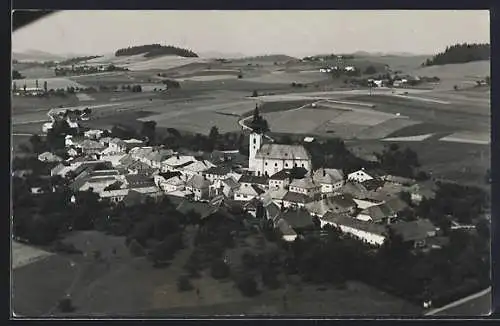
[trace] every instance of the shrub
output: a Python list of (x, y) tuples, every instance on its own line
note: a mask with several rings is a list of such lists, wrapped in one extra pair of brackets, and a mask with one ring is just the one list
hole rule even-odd
[(129, 249), (132, 255), (138, 257), (146, 256), (145, 255), (145, 251), (143, 247), (134, 239), (130, 240)]
[(179, 277), (177, 283), (177, 287), (179, 292), (190, 291), (194, 288), (189, 279), (187, 276), (184, 275)]
[(275, 289), (279, 288), (280, 284), (277, 275), (276, 271), (273, 270), (269, 268), (265, 268), (262, 272), (262, 283), (267, 287), (271, 289)]
[(64, 313), (71, 312), (75, 310), (75, 307), (73, 306), (71, 298), (67, 297), (60, 300), (59, 299), (58, 305), (59, 311)]
[(221, 259), (217, 259), (212, 263), (211, 268), (211, 274), (214, 279), (222, 279), (227, 278), (230, 274), (230, 269), (228, 265), (222, 260)]
[(259, 293), (255, 279), (252, 276), (248, 275), (243, 275), (238, 279), (237, 284), (238, 289), (239, 289), (244, 296), (251, 297), (256, 295)]

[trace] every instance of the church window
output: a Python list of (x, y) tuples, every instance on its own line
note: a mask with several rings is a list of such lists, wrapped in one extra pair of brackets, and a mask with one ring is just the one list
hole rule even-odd
[(285, 163), (285, 167), (288, 167), (288, 163)]
[(256, 138), (254, 138), (253, 141), (254, 144), (256, 144)]
[(265, 162), (265, 166), (269, 165), (268, 164), (268, 162)]
[(275, 167), (279, 166), (278, 165), (277, 161), (275, 164)]

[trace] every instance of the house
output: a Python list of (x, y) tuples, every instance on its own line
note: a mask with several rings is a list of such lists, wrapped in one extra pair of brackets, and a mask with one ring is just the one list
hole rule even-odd
[(121, 165), (129, 172), (127, 173), (134, 174), (153, 175), (156, 171), (157, 170), (153, 168), (147, 164), (139, 161), (134, 161), (126, 165)]
[(102, 199), (107, 199), (112, 203), (116, 204), (122, 201), (129, 192), (131, 190), (126, 188), (124, 189), (103, 190), (99, 193), (99, 197)]
[(423, 198), (429, 199), (434, 198), (436, 192), (433, 186), (428, 184), (422, 183), (418, 184), (416, 184), (407, 188), (403, 189), (409, 192), (410, 193), (412, 202), (418, 203), (421, 202)]
[(255, 184), (241, 183), (239, 188), (234, 192), (234, 200), (239, 201), (249, 201), (255, 198), (257, 198), (261, 196), (265, 191), (261, 188)]
[(195, 175), (203, 175), (205, 171), (210, 170), (208, 169), (212, 168), (216, 166), (206, 160), (196, 160), (190, 164), (183, 166), (180, 170), (183, 174), (189, 177)]
[(289, 169), (295, 167), (302, 167), (309, 171), (312, 165), (310, 155), (303, 145), (289, 145), (270, 143), (272, 144), (263, 144), (264, 136), (259, 133), (252, 132), (250, 136), (249, 151), (249, 170), (258, 176), (266, 175), (270, 176), (284, 169)]
[(230, 177), (223, 180), (222, 179), (220, 183), (222, 190), (222, 194), (227, 198), (233, 198), (235, 192), (240, 186), (241, 185), (237, 182), (231, 177)]
[(60, 162), (64, 160), (60, 157), (50, 152), (45, 152), (39, 155), (38, 156), (38, 160), (44, 162)]
[(75, 144), (76, 147), (81, 148), (82, 152), (86, 155), (91, 154), (97, 154), (104, 150), (105, 148), (100, 142), (88, 139), (85, 139), (84, 141), (78, 144)]
[(331, 212), (339, 214), (345, 214), (354, 215), (357, 209), (357, 205), (351, 195), (345, 194), (323, 198), (321, 200), (315, 201), (305, 204), (305, 207), (311, 214), (319, 217), (324, 216), (327, 212)]
[(315, 227), (313, 220), (313, 216), (306, 210), (302, 208), (290, 208), (280, 213), (280, 218), (286, 221), (296, 232), (300, 232), (308, 230), (314, 229)]
[(102, 192), (106, 188), (117, 181), (116, 177), (110, 176), (105, 176), (101, 177), (92, 177), (85, 180), (84, 179), (83, 186), (79, 187), (78, 191), (84, 191), (91, 190), (94, 192), (98, 193)]
[(343, 232), (355, 237), (372, 245), (381, 246), (386, 239), (387, 229), (385, 225), (371, 222), (363, 221), (341, 214), (337, 214), (329, 211), (326, 215), (320, 218), (321, 226), (323, 227), (328, 224), (338, 228)]
[(134, 138), (130, 139), (123, 140), (123, 142), (122, 146), (124, 147), (124, 151), (128, 152), (130, 150), (133, 148), (138, 147), (144, 146), (145, 142), (143, 140), (133, 139)]
[(126, 184), (129, 189), (135, 189), (149, 187), (156, 187), (156, 185), (153, 177), (150, 177), (146, 175), (142, 174), (129, 174), (124, 176), (124, 180)]
[(161, 164), (161, 170), (162, 172), (173, 171), (179, 171), (184, 167), (198, 160), (194, 156), (188, 155), (182, 155), (176, 154), (169, 158), (164, 160)]
[(266, 214), (267, 219), (271, 219), (275, 224), (279, 219), (281, 212), (282, 212), (281, 207), (272, 201), (268, 201), (267, 203), (265, 199), (262, 201), (263, 203)]
[(153, 147), (133, 147), (135, 148), (131, 148), (128, 153), (133, 159), (139, 161), (143, 163), (146, 163), (146, 156), (150, 154), (154, 151)]
[(167, 179), (160, 175), (156, 175), (154, 176), (156, 185), (165, 192), (167, 193), (185, 189), (186, 181), (186, 180), (179, 175), (173, 176)]
[(360, 220), (367, 221), (371, 221), (377, 223), (387, 223), (389, 224), (397, 218), (398, 214), (407, 208), (408, 206), (405, 202), (398, 198), (394, 197), (380, 204), (368, 207), (361, 211), (359, 215), (356, 218)]
[[(108, 141), (108, 149), (106, 153), (107, 154), (114, 154), (125, 153), (127, 149), (126, 143), (122, 140), (118, 138), (114, 138)], [(102, 139), (101, 142), (102, 144)]]
[(203, 173), (209, 181), (214, 182), (212, 181), (226, 179), (231, 170), (228, 166), (220, 165), (222, 166), (214, 166), (204, 171)]
[(322, 188), (321, 184), (319, 184), (313, 181), (313, 179), (309, 177), (304, 177), (306, 178), (292, 180), (288, 188), (290, 192), (293, 192), (303, 194), (312, 197), (314, 197), (321, 193), (321, 188)]
[(269, 184), (269, 179), (265, 176), (260, 176), (250, 175), (246, 174), (248, 175), (243, 175), (239, 178), (238, 182), (243, 186), (246, 186), (255, 185), (259, 187), (264, 190), (268, 188)]
[(144, 163), (148, 164), (152, 167), (154, 168), (161, 169), (162, 165), (162, 162), (169, 158), (170, 157), (174, 154), (173, 150), (167, 149), (155, 149), (154, 151), (144, 157)]
[(392, 224), (390, 227), (395, 233), (401, 236), (404, 242), (409, 243), (415, 248), (421, 248), (426, 246), (427, 239), (437, 236), (437, 227), (434, 225), (427, 219), (419, 219), (414, 221), (402, 221)]
[(91, 139), (96, 139), (94, 140), (100, 139), (104, 131), (96, 129), (90, 129), (92, 130), (85, 131), (84, 134), (85, 137)]
[(382, 178), (386, 174), (381, 171), (377, 170), (368, 170), (362, 169), (348, 174), (347, 180), (349, 181), (362, 183), (363, 182), (369, 180)]
[(194, 197), (195, 201), (196, 200), (208, 199), (210, 182), (204, 177), (200, 175), (192, 175), (186, 184), (186, 190), (187, 190), (193, 193)]
[(332, 193), (339, 190), (344, 184), (345, 177), (342, 171), (343, 170), (335, 169), (321, 168), (313, 172), (313, 179), (316, 183), (321, 185), (321, 193), (325, 194)]
[(276, 223), (275, 227), (279, 230), (282, 235), (283, 240), (287, 241), (288, 242), (294, 242), (298, 235), (295, 231), (285, 219), (281, 218)]
[(312, 202), (318, 199), (308, 195), (301, 193), (289, 191), (287, 191), (281, 200), (281, 204), (282, 203), (284, 207), (303, 207), (308, 203)]
[(269, 178), (269, 189), (287, 189), (292, 177), (291, 170), (292, 169), (284, 169), (276, 173)]

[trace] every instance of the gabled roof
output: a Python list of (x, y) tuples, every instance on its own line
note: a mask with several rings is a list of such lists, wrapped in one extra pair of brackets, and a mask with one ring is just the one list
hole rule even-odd
[(192, 163), (193, 162), (197, 160), (194, 156), (186, 155), (174, 155), (169, 158), (163, 161), (162, 164), (163, 164), (174, 167), (181, 166)]
[(386, 183), (382, 180), (378, 179), (371, 179), (363, 182), (361, 184), (366, 190), (370, 191), (374, 191), (382, 187)]
[(186, 185), (189, 187), (192, 187), (198, 189), (208, 188), (210, 186), (210, 182), (202, 176), (198, 175), (194, 175), (188, 180)]
[(343, 170), (335, 169), (320, 168), (313, 173), (313, 180), (318, 183), (325, 184), (334, 184), (336, 183), (344, 180), (344, 173), (341, 171)]
[(303, 209), (288, 209), (281, 214), (281, 218), (285, 220), (293, 229), (300, 228), (306, 228), (314, 226), (311, 214), (307, 210)]
[(240, 179), (237, 181), (240, 183), (247, 183), (252, 184), (267, 185), (268, 183), (268, 178), (265, 176), (244, 175), (243, 175), (242, 175)]
[(205, 171), (205, 174), (219, 175), (221, 176), (226, 175), (232, 170), (227, 166), (221, 165), (223, 166), (214, 166)]
[(283, 235), (288, 236), (293, 236), (297, 235), (297, 234), (287, 221), (284, 219), (279, 219), (276, 224), (277, 227)]
[(334, 223), (337, 225), (341, 225), (349, 227), (355, 229), (360, 230), (374, 234), (382, 236), (386, 236), (387, 232), (387, 228), (386, 225), (378, 224), (377, 223), (361, 221), (357, 219), (347, 216), (344, 214), (336, 214), (329, 211), (322, 219), (326, 221)]
[(394, 215), (395, 214), (389, 207), (384, 204), (380, 204), (380, 205), (371, 206), (362, 211), (361, 214), (367, 215), (371, 217), (374, 222), (379, 222), (384, 220), (384, 219)]
[(206, 161), (195, 161), (190, 164), (185, 166), (184, 169), (185, 170), (195, 172), (203, 172), (209, 169), (210, 168), (214, 167), (214, 165), (208, 161), (204, 160)]
[(431, 223), (428, 219), (419, 219), (414, 221), (400, 221), (395, 223), (390, 226), (396, 233), (402, 236), (404, 241), (415, 241), (422, 240), (428, 237), (428, 232), (436, 232), (436, 226)]
[(273, 159), (280, 159), (309, 160), (310, 156), (308, 152), (303, 145), (295, 145), (273, 144), (263, 144), (256, 154), (256, 158)]
[(129, 188), (133, 188), (146, 187), (155, 186), (154, 179), (145, 175), (141, 174), (129, 174), (125, 176), (125, 179), (129, 187)]
[(290, 187), (295, 187), (303, 189), (309, 189), (319, 187), (320, 185), (315, 183), (311, 178), (307, 177), (300, 179), (295, 179), (290, 183)]
[(235, 189), (239, 187), (240, 186), (238, 182), (237, 182), (231, 177), (228, 178), (223, 180), (222, 179), (222, 183), (226, 185), (232, 189)]
[(313, 198), (301, 193), (292, 192), (288, 191), (285, 195), (282, 200), (285, 201), (294, 203), (298, 203), (305, 204), (313, 201)]

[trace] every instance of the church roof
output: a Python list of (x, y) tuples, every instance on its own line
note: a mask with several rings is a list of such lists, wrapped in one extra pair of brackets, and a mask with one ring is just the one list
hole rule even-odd
[(304, 146), (300, 145), (295, 145), (273, 144), (263, 144), (256, 154), (256, 158), (273, 159), (294, 159), (309, 160), (310, 156)]

